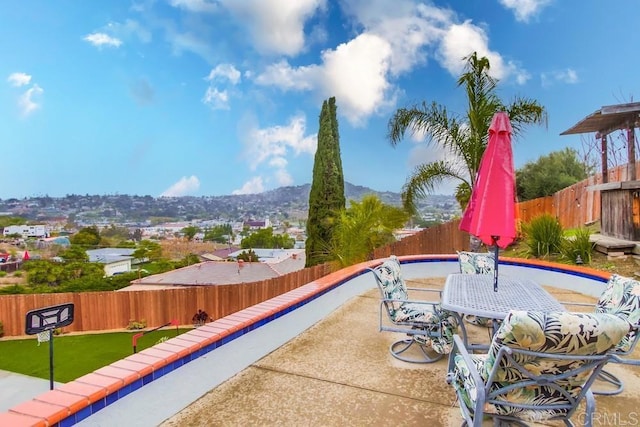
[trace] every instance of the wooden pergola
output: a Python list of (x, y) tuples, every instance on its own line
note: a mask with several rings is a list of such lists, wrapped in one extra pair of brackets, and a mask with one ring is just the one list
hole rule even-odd
[[(640, 122), (640, 103), (629, 103), (602, 107), (559, 135), (566, 135), (596, 132), (596, 138), (601, 139), (602, 173), (602, 184), (590, 187), (590, 190), (600, 190), (601, 230), (602, 235), (630, 241), (640, 241), (640, 181), (637, 181), (636, 174), (635, 128)], [(611, 132), (627, 130), (627, 181), (608, 183), (607, 137)], [(622, 249), (626, 252), (631, 250), (636, 244), (629, 244)], [(606, 249), (607, 253), (615, 244)]]
[(589, 133), (596, 132), (596, 138), (601, 139), (601, 154), (602, 158), (601, 167), (603, 183), (608, 183), (607, 135), (615, 131), (622, 130), (627, 130), (628, 179), (631, 181), (636, 181), (635, 155), (635, 128), (640, 122), (640, 102), (605, 106), (586, 117), (570, 128), (559, 135), (565, 135)]

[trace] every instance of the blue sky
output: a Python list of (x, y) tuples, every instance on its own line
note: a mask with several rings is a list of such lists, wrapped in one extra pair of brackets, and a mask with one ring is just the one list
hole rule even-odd
[[(73, 194), (123, 194), (161, 196), (210, 196), (260, 192), (286, 185), (310, 183), (321, 102), (332, 95), (336, 97), (345, 181), (379, 190), (399, 191), (415, 164), (445, 156), (424, 142), (408, 138), (393, 148), (386, 138), (388, 120), (397, 108), (433, 100), (460, 114), (465, 114), (465, 95), (455, 84), (464, 64), (462, 58), (473, 51), (489, 57), (493, 76), (499, 79), (499, 95), (506, 101), (517, 95), (538, 100), (549, 112), (548, 127), (530, 127), (513, 145), (516, 168), (567, 145), (583, 152), (583, 144), (594, 136), (558, 136), (561, 132), (604, 105), (629, 102), (640, 97), (637, 18), (640, 7), (638, 0), (587, 1), (579, 0), (492, 0), (474, 1), (354, 0), (152, 0), (122, 1), (27, 0), (0, 3), (0, 138), (2, 151), (0, 199)], [(446, 185), (439, 192), (450, 193)]]

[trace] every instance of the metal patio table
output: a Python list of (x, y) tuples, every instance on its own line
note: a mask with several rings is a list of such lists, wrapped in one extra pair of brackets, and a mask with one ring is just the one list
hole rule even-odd
[(498, 278), (499, 285), (496, 293), (493, 287), (493, 275), (475, 274), (457, 274), (448, 274), (442, 295), (441, 307), (456, 314), (463, 333), (463, 338), (468, 347), (482, 348), (484, 346), (472, 345), (468, 346), (466, 329), (462, 320), (465, 315), (469, 315), (499, 320), (504, 319), (510, 310), (543, 311), (547, 312), (556, 311), (566, 311), (565, 307), (535, 281), (527, 279), (512, 277), (504, 275)]

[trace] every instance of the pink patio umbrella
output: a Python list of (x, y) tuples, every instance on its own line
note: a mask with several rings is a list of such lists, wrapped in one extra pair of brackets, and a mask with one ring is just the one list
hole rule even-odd
[(476, 181), (472, 190), (470, 201), (463, 215), (459, 228), (477, 237), (484, 243), (495, 246), (494, 291), (498, 290), (498, 247), (505, 248), (514, 241), (516, 234), (515, 178), (511, 140), (512, 127), (506, 112), (499, 112), (494, 115), (489, 131), (489, 140), (481, 161)]

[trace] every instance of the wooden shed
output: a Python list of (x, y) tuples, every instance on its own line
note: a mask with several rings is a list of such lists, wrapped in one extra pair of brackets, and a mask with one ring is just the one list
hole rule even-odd
[[(640, 121), (640, 103), (631, 103), (605, 106), (586, 117), (569, 129), (561, 133), (561, 135), (579, 134), (593, 132), (601, 141), (601, 150), (602, 184), (588, 188), (592, 190), (600, 190), (601, 200), (601, 235), (634, 242), (640, 241), (640, 181), (636, 181), (636, 150), (635, 129)], [(627, 181), (615, 182), (608, 183), (608, 153), (607, 140), (610, 133), (626, 129), (627, 160)]]
[(640, 181), (633, 181), (613, 182), (594, 186), (594, 189), (600, 190), (601, 198), (601, 233), (605, 235), (621, 239), (633, 241), (640, 241)]

